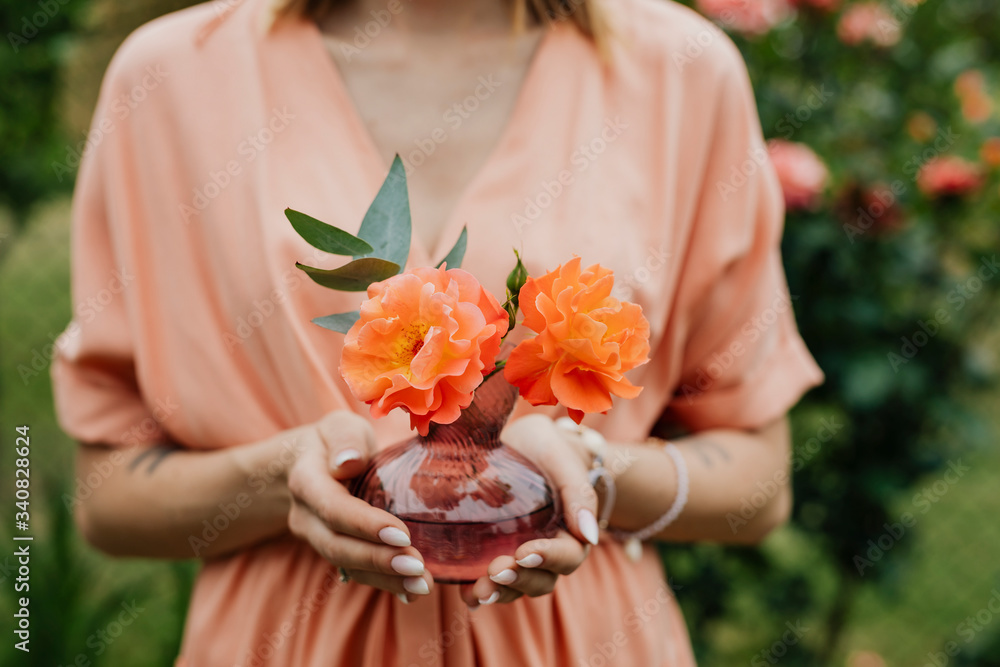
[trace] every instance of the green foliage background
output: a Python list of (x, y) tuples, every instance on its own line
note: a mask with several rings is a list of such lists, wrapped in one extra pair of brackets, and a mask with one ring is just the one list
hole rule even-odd
[[(963, 119), (953, 85), (958, 74), (973, 68), (982, 72), (995, 107), (1000, 108), (1000, 12), (992, 0), (928, 0), (913, 12), (900, 13), (904, 38), (892, 49), (844, 46), (835, 35), (838, 13), (806, 9), (762, 38), (735, 37), (751, 69), (765, 134), (808, 144), (829, 164), (833, 180), (818, 211), (789, 214), (783, 250), (800, 329), (828, 377), (792, 414), (797, 446), (795, 519), (755, 550), (708, 545), (664, 547), (664, 557), (703, 665), (924, 665), (951, 640), (962, 650), (948, 665), (1000, 665), (1000, 619), (981, 615), (1000, 582), (996, 434), (998, 320), (996, 276), (958, 306), (948, 299), (1000, 245), (998, 173), (993, 170), (979, 194), (962, 200), (933, 201), (919, 193), (911, 166), (934, 154), (933, 141), (916, 141), (906, 129), (915, 112), (924, 112), (956, 137), (944, 152), (976, 160), (985, 138), (1000, 135), (1000, 114), (978, 124)], [(146, 2), (120, 6), (106, 0), (54, 1), (55, 10), (27, 43), (0, 47), (4, 102), (0, 130), (0, 442), (12, 444), (14, 425), (30, 424), (33, 444), (33, 652), (25, 657), (5, 642), (0, 648), (2, 664), (65, 665), (82, 658), (93, 665), (171, 666), (196, 565), (109, 560), (83, 545), (61, 497), (73, 490), (72, 446), (54, 423), (47, 370), (52, 341), (68, 320), (68, 178), (60, 182), (51, 166), (82, 140), (101, 72), (115, 45), (136, 25), (185, 2)], [(852, 239), (843, 226), (858, 223), (850, 188), (900, 182), (899, 225), (879, 225)], [(895, 371), (887, 358), (941, 309), (950, 317), (912, 358)], [(19, 34), (43, 4), (0, 0), (4, 30)], [(0, 553), (0, 615), (9, 619), (15, 605), (10, 551)], [(885, 551), (868, 552), (906, 512), (916, 519)], [(133, 601), (144, 611), (117, 636), (105, 641), (120, 610)], [(949, 464), (959, 461), (970, 469), (954, 485), (943, 482)], [(0, 479), (11, 479), (13, 453), (5, 446)], [(781, 640), (788, 624), (804, 629), (794, 644)], [(0, 541), (10, 544), (11, 521), (3, 521)], [(13, 499), (5, 482), (0, 498), (8, 509)], [(859, 574), (857, 556), (872, 560)], [(820, 89), (827, 100), (810, 106)]]

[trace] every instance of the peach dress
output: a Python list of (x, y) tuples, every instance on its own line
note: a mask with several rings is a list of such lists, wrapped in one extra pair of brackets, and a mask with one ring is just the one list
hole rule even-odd
[[(309, 318), (356, 308), (359, 295), (332, 292), (314, 284), (294, 268), (294, 262), (335, 265), (343, 260), (315, 256), (282, 216), (289, 206), (354, 231), (387, 172), (313, 23), (287, 20), (267, 30), (269, 7), (264, 0), (202, 5), (157, 19), (134, 33), (121, 48), (106, 74), (74, 200), (73, 267), (74, 318), (61, 340), (53, 373), (57, 408), (64, 430), (82, 442), (130, 447), (164, 438), (195, 450), (239, 446), (318, 419), (333, 409), (368, 413), (348, 392), (337, 371), (342, 336), (312, 325)], [(550, 269), (575, 254), (616, 271), (619, 295), (640, 302), (652, 326), (652, 362), (630, 375), (643, 394), (585, 422), (617, 441), (641, 441), (665, 409), (691, 429), (756, 427), (778, 417), (823, 377), (797, 333), (778, 251), (784, 213), (780, 190), (766, 157), (747, 72), (734, 45), (692, 11), (662, 0), (622, 0), (613, 6), (618, 38), (606, 67), (589, 41), (564, 22), (544, 35), (501, 141), (461, 197), (436, 248), (423, 248), (415, 234), (409, 265), (427, 265), (440, 259), (468, 223), (469, 245), (464, 265), (499, 295), (517, 247), (532, 273)], [(370, 587), (338, 583), (331, 566), (306, 545), (286, 536), (204, 563), (193, 593), (179, 664), (190, 667), (559, 666), (679, 667), (694, 664), (685, 625), (653, 547), (636, 563), (606, 534), (576, 574), (561, 577), (552, 595), (467, 612), (455, 586), (438, 586), (432, 595), (408, 605)], [(409, 436), (405, 414), (374, 423), (382, 446)], [(416, 145), (399, 147), (409, 164), (419, 163)], [(251, 494), (267, 480), (251, 480)]]

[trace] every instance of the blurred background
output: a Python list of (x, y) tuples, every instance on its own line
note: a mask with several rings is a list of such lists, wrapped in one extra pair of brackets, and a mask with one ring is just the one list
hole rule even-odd
[[(699, 0), (692, 3), (734, 38), (749, 63), (764, 131), (787, 198), (785, 261), (800, 329), (828, 378), (794, 410), (795, 519), (757, 549), (667, 545), (662, 552), (702, 665), (1000, 666), (1000, 454), (997, 450), (1000, 353), (1000, 263), (1000, 9), (995, 0)], [(195, 564), (108, 560), (85, 545), (73, 527), (69, 505), (75, 491), (72, 444), (54, 421), (48, 372), (54, 340), (70, 319), (68, 247), (70, 195), (102, 72), (120, 40), (141, 23), (190, 3), (179, 0), (42, 0), (30, 3), (0, 0), (6, 44), (0, 47), (0, 310), (0, 416), (5, 454), (0, 459), (4, 517), (13, 503), (14, 426), (30, 425), (33, 462), (31, 513), (35, 546), (31, 576), (33, 639), (30, 655), (0, 645), (0, 663), (16, 665), (170, 666), (176, 653)], [(0, 616), (12, 618), (16, 569), (10, 550), (0, 556)], [(678, 58), (693, 58), (714, 39), (708, 34)], [(12, 545), (13, 517), (0, 525), (0, 538)], [(125, 605), (135, 618), (126, 628), (116, 623)]]

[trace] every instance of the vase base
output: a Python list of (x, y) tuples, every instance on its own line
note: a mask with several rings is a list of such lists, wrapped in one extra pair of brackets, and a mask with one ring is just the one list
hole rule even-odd
[(550, 503), (529, 514), (495, 522), (471, 522), (437, 523), (411, 520), (401, 517), (409, 529), (413, 546), (424, 558), (426, 567), (437, 583), (448, 584), (472, 583), (481, 577), (487, 576), (489, 563), (497, 557), (504, 555), (513, 556), (518, 547), (531, 540), (554, 537), (560, 527), (554, 505)]

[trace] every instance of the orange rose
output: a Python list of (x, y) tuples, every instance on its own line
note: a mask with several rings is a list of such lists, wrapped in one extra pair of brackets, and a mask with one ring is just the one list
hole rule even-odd
[(579, 256), (540, 278), (529, 278), (519, 292), (519, 304), (524, 316), (523, 324), (538, 334), (521, 342), (512, 352), (504, 370), (506, 380), (519, 388), (521, 395), (533, 405), (564, 405), (578, 424), (586, 413), (605, 412), (612, 407), (612, 394), (624, 398), (635, 398), (641, 390), (624, 377), (624, 373), (648, 361), (649, 345), (649, 325), (639, 305), (621, 301), (611, 296), (614, 279), (611, 271), (596, 264), (583, 270)]
[(444, 424), (454, 422), (471, 402), (474, 390), (482, 383), (484, 375), (493, 369), (501, 340), (508, 328), (508, 317), (495, 298), (470, 274), (459, 269), (417, 268), (370, 286), (358, 320), (346, 335), (340, 370), (353, 395), (368, 404), (373, 417), (380, 418), (396, 407), (409, 411), (411, 424), (421, 435), (427, 435), (431, 422)]

